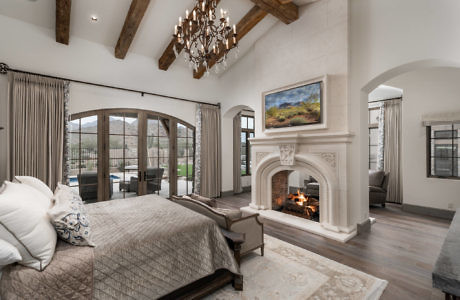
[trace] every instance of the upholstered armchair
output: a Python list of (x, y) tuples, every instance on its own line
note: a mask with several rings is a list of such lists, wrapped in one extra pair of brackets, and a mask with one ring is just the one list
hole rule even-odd
[(319, 184), (311, 175), (309, 180), (305, 180), (306, 191), (306, 195), (310, 197), (313, 197), (319, 199), (319, 192), (320, 188)]
[(214, 208), (201, 201), (193, 199), (189, 197), (180, 197), (172, 196), (172, 201), (177, 203), (196, 212), (206, 216), (214, 220), (221, 228), (224, 235), (230, 243), (235, 253), (235, 257), (238, 263), (240, 263), (240, 257), (250, 252), (259, 248), (261, 249), (261, 255), (264, 256), (263, 224), (258, 219), (259, 214), (255, 214), (243, 217), (239, 210), (234, 210)]
[[(161, 182), (163, 177), (164, 169), (165, 168), (147, 168), (146, 172), (147, 190), (147, 194), (152, 194), (156, 192), (161, 190)], [(138, 193), (138, 177), (134, 176), (130, 178), (129, 187), (129, 192), (134, 192)]]
[[(98, 176), (97, 172), (84, 172), (77, 175), (77, 178), (79, 186), (79, 193), (83, 201), (92, 200), (97, 200), (98, 196)], [(114, 180), (110, 179), (109, 192), (111, 197), (113, 193), (113, 181)]]
[(369, 170), (369, 204), (376, 205), (374, 204), (379, 204), (383, 207), (385, 207), (386, 200), (387, 196), (387, 190), (389, 177), (389, 173), (385, 173), (384, 171)]

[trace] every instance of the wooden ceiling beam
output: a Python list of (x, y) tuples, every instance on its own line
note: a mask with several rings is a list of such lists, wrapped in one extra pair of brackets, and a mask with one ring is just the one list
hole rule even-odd
[[(267, 15), (267, 12), (256, 5), (240, 20), (236, 26), (237, 30), (237, 40), (239, 41)], [(223, 57), (225, 50), (222, 43), (220, 50), (218, 58), (210, 61), (209, 64), (209, 69), (211, 69), (219, 59)], [(206, 71), (205, 67), (201, 66), (194, 74), (194, 78), (199, 79), (203, 76)], [(233, 46), (233, 41), (230, 40), (230, 46)]]
[[(174, 52), (173, 48), (176, 43), (176, 39), (173, 37), (164, 51), (160, 58), (158, 62), (159, 69), (166, 71), (176, 59), (176, 56)], [(185, 45), (177, 44), (176, 46), (176, 50), (179, 55), (183, 49)], [(217, 5), (219, 4), (220, 0), (216, 0)], [(195, 9), (193, 9), (190, 13), (191, 16), (192, 14)]]
[(115, 50), (115, 57), (120, 59), (124, 59), (132, 42), (140, 24), (151, 0), (132, 0), (128, 13), (125, 19), (124, 25), (120, 34)]
[(269, 13), (276, 17), (280, 20), (286, 24), (289, 24), (297, 20), (299, 14), (297, 5), (289, 1), (283, 0), (250, 0), (264, 10)]
[(69, 44), (70, 30), (70, 24), (71, 4), (71, 0), (56, 0), (56, 22), (55, 26), (56, 36), (56, 42), (61, 43), (67, 45)]

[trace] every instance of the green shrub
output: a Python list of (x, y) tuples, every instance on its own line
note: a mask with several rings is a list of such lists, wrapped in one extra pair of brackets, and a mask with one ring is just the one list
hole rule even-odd
[(277, 119), (280, 123), (281, 122), (285, 121), (286, 118), (283, 116), (278, 116)]
[(294, 110), (290, 110), (289, 112), (288, 110), (285, 114), (286, 118), (291, 118), (297, 114), (298, 113)]
[(292, 119), (291, 119), (289, 123), (289, 124), (293, 126), (305, 124), (306, 123), (304, 119), (305, 118), (300, 117), (296, 117)]
[(273, 106), (271, 107), (266, 111), (266, 115), (270, 117), (274, 117), (276, 116), (278, 112), (278, 108), (277, 108)]

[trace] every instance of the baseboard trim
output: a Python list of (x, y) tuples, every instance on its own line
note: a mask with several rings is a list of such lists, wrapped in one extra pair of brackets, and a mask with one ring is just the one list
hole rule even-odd
[(371, 218), (369, 218), (367, 219), (361, 223), (357, 224), (357, 233), (358, 235), (367, 233), (371, 231)]
[(445, 219), (450, 220), (452, 220), (455, 214), (455, 211), (448, 210), (435, 208), (421, 206), (409, 204), (402, 204), (402, 210), (408, 212), (416, 214)]
[[(232, 190), (228, 191), (222, 191), (221, 193), (221, 197), (234, 196), (232, 195), (240, 194), (238, 193), (234, 193), (234, 191)], [(244, 193), (251, 192), (251, 186), (247, 186), (242, 188), (242, 192), (240, 193)]]
[(225, 197), (234, 195), (234, 191), (232, 190), (228, 191), (222, 191), (221, 193), (221, 197)]

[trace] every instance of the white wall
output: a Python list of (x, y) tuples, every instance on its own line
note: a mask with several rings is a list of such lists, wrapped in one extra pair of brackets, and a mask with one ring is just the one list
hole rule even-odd
[[(346, 110), (347, 106), (348, 38), (348, 0), (321, 0), (321, 1), (300, 7), (298, 20), (288, 25), (278, 22), (261, 38), (257, 41), (252, 49), (220, 78), (228, 84), (224, 88), (222, 106), (223, 117), (222, 126), (223, 137), (232, 135), (230, 117), (225, 115), (233, 106), (244, 105), (251, 107), (255, 112), (256, 128), (256, 138), (264, 135), (262, 131), (262, 92), (329, 74), (328, 101), (328, 130), (316, 130), (316, 132), (346, 131), (348, 126)], [(232, 190), (233, 186), (232, 174), (228, 172), (232, 165), (232, 149), (231, 142), (223, 140), (223, 191)]]
[[(408, 204), (443, 209), (453, 209), (460, 208), (460, 181), (449, 179), (428, 178), (426, 168), (426, 128), (422, 124), (422, 115), (427, 114), (460, 111), (459, 97), (460, 93), (460, 68), (431, 68), (407, 73), (399, 76), (389, 81), (390, 85), (402, 88), (404, 92), (402, 106), (402, 157), (403, 179), (403, 203)], [(452, 207), (448, 208), (450, 203)]]
[(295, 171), (291, 173), (290, 172), (288, 179), (288, 185), (291, 187), (303, 187), (305, 186), (305, 182), (304, 181), (310, 178), (310, 175), (305, 172)]
[(402, 97), (403, 92), (402, 89), (397, 88), (385, 85), (380, 85), (370, 93), (369, 94), (368, 98), (369, 102), (396, 98)]
[(71, 83), (70, 90), (70, 99), (69, 110), (71, 114), (91, 110), (109, 108), (133, 108), (150, 110), (167, 114), (183, 120), (195, 126), (195, 121), (196, 103), (185, 102), (161, 97), (147, 95), (141, 96), (141, 94), (134, 93), (100, 87), (91, 86), (75, 83)]
[(454, 38), (460, 35), (460, 20), (457, 13), (460, 9), (460, 2), (453, 0), (350, 0), (350, 68), (349, 95), (350, 103), (349, 110), (350, 130), (356, 134), (356, 138), (351, 146), (350, 156), (348, 160), (349, 167), (349, 198), (357, 199), (361, 202), (360, 211), (352, 212), (359, 220), (364, 221), (368, 216), (368, 175), (367, 98), (370, 91), (392, 78), (405, 72), (429, 66), (439, 66), (458, 65), (460, 61), (460, 39)]
[[(173, 64), (169, 71), (165, 72), (158, 69), (157, 62), (154, 57), (147, 57), (131, 53), (125, 60), (116, 59), (113, 54), (115, 49), (72, 36), (71, 46), (66, 46), (55, 42), (55, 31), (36, 26), (0, 15), (0, 35), (1, 39), (0, 54), (0, 61), (8, 64), (11, 68), (80, 80), (140, 90), (213, 103), (219, 102), (220, 81), (214, 77), (200, 80), (193, 79), (191, 70)], [(71, 100), (70, 105), (70, 112), (74, 113), (88, 110), (104, 108), (138, 108), (159, 111), (182, 119), (194, 125), (195, 121), (195, 104), (152, 96), (142, 97), (138, 94), (124, 92), (78, 84), (71, 84), (70, 91)], [(6, 137), (5, 130), (0, 133), (0, 182), (6, 178)], [(0, 76), (0, 126), (5, 126), (6, 120), (5, 110), (6, 100), (6, 76)]]
[(158, 69), (157, 60), (153, 57), (148, 57), (131, 53), (124, 60), (116, 59), (114, 55), (114, 49), (106, 46), (78, 38), (72, 37), (71, 46), (55, 43), (55, 31), (39, 27), (0, 15), (0, 35), (2, 39), (0, 50), (0, 61), (6, 63), (12, 68), (59, 76), (134, 89), (203, 101), (217, 103), (220, 89), (219, 81), (212, 77), (202, 80), (193, 79), (192, 71), (174, 64), (167, 72)]

